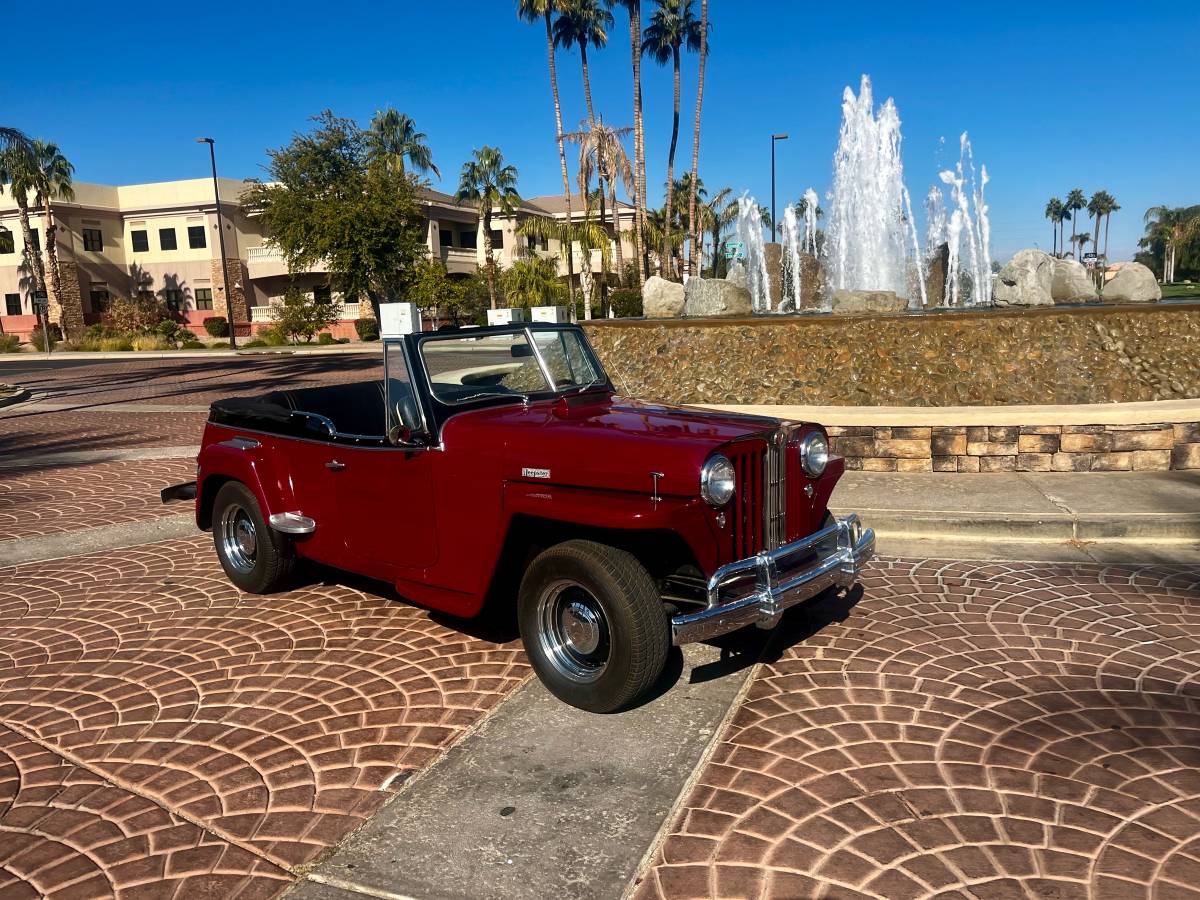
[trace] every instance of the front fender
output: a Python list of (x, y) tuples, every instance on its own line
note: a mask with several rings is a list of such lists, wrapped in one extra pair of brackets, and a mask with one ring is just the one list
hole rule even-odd
[(254, 493), (264, 518), (268, 518), (272, 513), (295, 508), (293, 485), (286, 472), (279, 472), (272, 462), (276, 455), (259, 442), (236, 438), (229, 438), (204, 444), (198, 459), (196, 506), (196, 520), (199, 528), (207, 530), (211, 526), (214, 497), (221, 485), (230, 480), (242, 482)]

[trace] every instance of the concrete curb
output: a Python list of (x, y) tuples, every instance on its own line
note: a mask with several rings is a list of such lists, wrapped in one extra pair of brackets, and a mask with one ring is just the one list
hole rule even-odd
[(376, 341), (364, 346), (358, 345), (327, 348), (301, 348), (295, 347), (261, 348), (234, 351), (226, 350), (194, 351), (185, 350), (163, 351), (86, 352), (64, 351), (48, 355), (38, 352), (6, 354), (0, 357), (0, 364), (34, 361), (40, 362), (60, 360), (133, 360), (160, 359), (232, 358), (262, 355), (317, 356), (371, 353), (380, 353), (380, 343)]
[(20, 388), (10, 396), (0, 398), (0, 408), (3, 408), (21, 403), (29, 399), (31, 395), (28, 389)]
[(924, 539), (1032, 543), (1095, 542), (1164, 543), (1200, 544), (1200, 514), (1169, 513), (1157, 514), (1135, 514), (1117, 518), (1113, 515), (1064, 513), (1060, 515), (974, 512), (967, 514), (923, 510), (841, 509), (834, 507), (835, 516), (854, 511), (882, 538), (920, 538)]

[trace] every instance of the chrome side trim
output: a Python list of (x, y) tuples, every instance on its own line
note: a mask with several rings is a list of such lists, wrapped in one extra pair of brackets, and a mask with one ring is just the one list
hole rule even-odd
[(316, 524), (313, 519), (298, 512), (284, 512), (271, 514), (268, 521), (271, 527), (277, 531), (288, 534), (309, 534), (316, 530)]
[(242, 450), (253, 449), (259, 448), (262, 445), (259, 441), (238, 436), (224, 441), (219, 442), (216, 446)]
[(831, 587), (851, 587), (874, 554), (875, 535), (872, 529), (864, 528), (856, 515), (849, 515), (801, 540), (720, 567), (707, 582), (707, 609), (673, 617), (671, 621), (672, 642), (677, 645), (704, 640), (753, 624), (763, 628), (773, 627), (787, 608), (811, 598)]

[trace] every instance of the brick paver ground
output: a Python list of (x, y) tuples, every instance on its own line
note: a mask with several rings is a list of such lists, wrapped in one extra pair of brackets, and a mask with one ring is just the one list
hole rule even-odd
[(188, 504), (162, 505), (159, 494), (161, 488), (196, 478), (193, 459), (165, 459), (111, 462), (67, 467), (42, 468), (38, 467), (0, 468), (0, 561), (4, 560), (3, 541), (99, 527), (167, 515), (176, 515), (190, 511)]
[(886, 561), (871, 567), (858, 605), (830, 603), (792, 618), (793, 639), (820, 628), (761, 668), (640, 885), (637, 897), (905, 897), (1162, 898), (1200, 896), (1200, 573), (1164, 568)]
[(101, 407), (81, 410), (41, 410), (35, 405), (14, 407), (0, 416), (0, 459), (10, 454), (28, 457), (40, 454), (103, 450), (199, 445), (207, 416), (206, 412), (114, 412)]
[(151, 402), (159, 404), (207, 404), (223, 397), (260, 393), (282, 388), (297, 388), (382, 377), (382, 355), (376, 344), (376, 352), (308, 357), (284, 354), (266, 354), (241, 357), (228, 357), (103, 361), (54, 369), (40, 369), (7, 360), (0, 370), (0, 380), (24, 386), (38, 396), (59, 402), (98, 403)]
[[(0, 570), (0, 828), (26, 845), (47, 844), (27, 866), (0, 852), (0, 877), (34, 895), (63, 875), (42, 871), (50, 863), (75, 877), (122, 879), (104, 860), (131, 858), (130, 838), (153, 858), (129, 877), (140, 880), (157, 865), (172, 873), (245, 873), (251, 893), (272, 893), (276, 880), (337, 842), (375, 811), (412, 772), (425, 766), (523, 680), (529, 671), (517, 644), (478, 637), (386, 595), (386, 586), (316, 583), (267, 598), (240, 594), (222, 574), (207, 535), (107, 554)], [(21, 797), (51, 797), (60, 781), (97, 794), (75, 819), (60, 826), (76, 835), (67, 840), (39, 824), (36, 798), (20, 813)], [(115, 846), (108, 858), (93, 851), (96, 842)], [(209, 838), (181, 826), (179, 819), (204, 828)]]

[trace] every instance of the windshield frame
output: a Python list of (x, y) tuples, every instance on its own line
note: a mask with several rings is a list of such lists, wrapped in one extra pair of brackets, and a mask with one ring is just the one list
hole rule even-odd
[[(536, 323), (517, 323), (512, 325), (418, 333), (407, 336), (414, 344), (412, 357), (420, 361), (421, 371), (430, 400), (437, 406), (454, 411), (458, 411), (514, 401), (526, 402), (584, 393), (594, 390), (613, 391), (611, 380), (581, 328), (572, 324)], [(432, 342), (458, 341), (505, 334), (523, 336), (531, 350), (546, 388), (522, 393), (482, 393), (468, 399), (456, 401), (439, 397), (434, 389), (434, 379), (428, 368), (423, 345)], [(555, 387), (550, 369), (534, 335), (540, 333), (562, 333), (568, 331), (576, 332), (579, 348), (599, 377), (591, 383)]]

